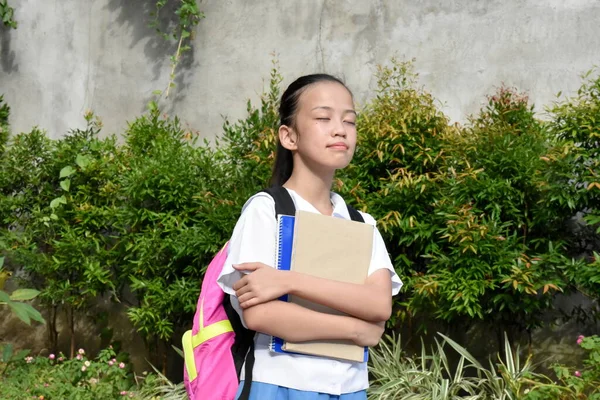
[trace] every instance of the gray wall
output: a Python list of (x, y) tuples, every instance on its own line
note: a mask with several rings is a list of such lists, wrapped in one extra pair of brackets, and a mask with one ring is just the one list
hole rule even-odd
[[(224, 115), (234, 118), (244, 117), (246, 99), (256, 100), (268, 77), (274, 52), (279, 60), (286, 84), (297, 75), (317, 71), (341, 75), (353, 89), (360, 104), (371, 96), (374, 85), (373, 73), (377, 64), (387, 62), (394, 54), (401, 59), (416, 58), (416, 70), (422, 76), (420, 81), (442, 104), (442, 109), (453, 121), (464, 121), (469, 114), (477, 111), (488, 93), (503, 82), (526, 91), (539, 107), (551, 103), (557, 91), (572, 92), (580, 85), (579, 75), (600, 61), (600, 0), (438, 0), (411, 1), (319, 0), (258, 2), (246, 0), (200, 1), (200, 7), (206, 14), (197, 29), (192, 52), (187, 54), (178, 73), (178, 85), (164, 105), (167, 111), (179, 115), (185, 124), (207, 138), (220, 132)], [(82, 127), (84, 110), (93, 109), (103, 120), (106, 133), (119, 133), (143, 110), (153, 91), (166, 86), (170, 69), (168, 58), (175, 50), (147, 26), (153, 1), (97, 0), (12, 0), (19, 23), (18, 30), (0, 30), (0, 91), (12, 108), (11, 122), (14, 132), (28, 131), (35, 125), (47, 130), (49, 137), (61, 137), (69, 128)]]

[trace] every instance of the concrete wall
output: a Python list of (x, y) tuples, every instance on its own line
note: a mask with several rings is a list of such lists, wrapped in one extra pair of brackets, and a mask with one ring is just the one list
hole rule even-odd
[[(374, 88), (373, 73), (377, 64), (387, 62), (393, 54), (402, 59), (416, 58), (416, 70), (421, 76), (421, 82), (443, 104), (442, 108), (452, 120), (463, 121), (469, 114), (477, 111), (486, 94), (502, 83), (528, 91), (536, 104), (542, 106), (550, 103), (558, 91), (571, 92), (579, 86), (581, 74), (600, 62), (600, 3), (596, 0), (447, 0), (441, 1), (327, 0), (278, 1), (221, 0), (199, 2), (206, 15), (197, 28), (192, 52), (187, 53), (178, 72), (178, 85), (165, 105), (167, 111), (178, 114), (185, 123), (207, 138), (220, 132), (224, 115), (234, 118), (244, 117), (246, 99), (257, 99), (269, 72), (274, 53), (279, 60), (286, 84), (299, 74), (321, 71), (341, 75), (353, 89), (359, 102), (365, 102)], [(61, 137), (70, 128), (83, 126), (83, 112), (90, 108), (103, 118), (106, 133), (119, 133), (142, 112), (154, 89), (165, 89), (170, 71), (169, 58), (176, 48), (156, 35), (148, 25), (152, 1), (100, 0), (12, 0), (19, 24), (18, 30), (0, 30), (0, 92), (12, 108), (11, 122), (14, 132), (27, 131), (36, 124), (47, 131), (50, 137)]]

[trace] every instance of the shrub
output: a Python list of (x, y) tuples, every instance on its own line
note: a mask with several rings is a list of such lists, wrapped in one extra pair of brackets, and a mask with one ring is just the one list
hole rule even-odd
[[(572, 261), (577, 252), (575, 238), (565, 223), (578, 211), (584, 211), (590, 226), (598, 213), (595, 180), (597, 160), (597, 83), (589, 81), (576, 98), (554, 108), (554, 121), (539, 122), (525, 96), (510, 88), (501, 88), (466, 126), (450, 125), (431, 95), (419, 87), (410, 63), (394, 62), (377, 70), (377, 96), (360, 109), (357, 124), (359, 143), (352, 165), (338, 174), (334, 187), (353, 205), (374, 215), (406, 289), (397, 299), (390, 326), (398, 326), (401, 319), (420, 315), (455, 324), (483, 321), (496, 328), (500, 344), (503, 329), (513, 333), (538, 326), (544, 311), (552, 307), (555, 293), (570, 290), (574, 281), (581, 290), (598, 293), (597, 255), (593, 260), (594, 242), (587, 250), (589, 257)], [(70, 320), (71, 352), (75, 353), (74, 315), (82, 315), (101, 295), (128, 305), (128, 315), (165, 369), (165, 354), (178, 339), (177, 332), (190, 324), (206, 264), (228, 239), (245, 200), (267, 184), (275, 149), (281, 77), (275, 64), (258, 106), (248, 103), (247, 117), (235, 122), (226, 121), (215, 143), (200, 143), (195, 133), (182, 127), (178, 118), (163, 115), (153, 102), (146, 113), (130, 123), (120, 143), (115, 137), (100, 138), (101, 124), (90, 112), (86, 129), (73, 131), (60, 140), (49, 140), (40, 129), (12, 137), (0, 163), (0, 236), (8, 270), (19, 270), (22, 281), (41, 291), (39, 298), (49, 311), (48, 326), (53, 350), (58, 334), (55, 323), (57, 312), (68, 311)]]
[(35, 130), (28, 134), (18, 135), (9, 147), (2, 175), (5, 180), (2, 185), (7, 203), (4, 208), (6, 228), (2, 233), (12, 249), (10, 256), (13, 262), (24, 266), (29, 279), (41, 293), (39, 298), (50, 311), (49, 325), (52, 350), (56, 351), (56, 317), (59, 305), (68, 312), (71, 338), (71, 356), (75, 349), (74, 335), (75, 313), (87, 308), (90, 302), (109, 290), (114, 293), (116, 289), (114, 282), (115, 254), (110, 251), (112, 247), (110, 206), (115, 202), (110, 191), (111, 181), (118, 172), (112, 169), (116, 166), (112, 161), (117, 155), (116, 138), (97, 139), (101, 124), (88, 115), (88, 127), (84, 130), (74, 130), (61, 141), (49, 141), (41, 131)]
[(600, 259), (600, 102), (600, 74), (593, 70), (584, 75), (583, 82), (576, 95), (558, 102), (548, 109), (552, 118), (551, 133), (565, 142), (568, 165), (560, 171), (561, 186), (557, 192), (567, 193), (574, 209), (580, 212), (587, 224), (575, 231), (572, 240), (573, 253), (583, 256), (588, 261), (580, 269), (567, 271), (569, 277), (581, 291), (596, 299), (600, 297), (600, 275), (598, 267)]
[(29, 356), (9, 364), (0, 378), (0, 384), (2, 388), (2, 398), (7, 400), (28, 398), (45, 399), (114, 399), (131, 398), (140, 399), (138, 392), (142, 385), (137, 384), (124, 355), (117, 355), (112, 348), (101, 350), (96, 358), (88, 358), (83, 349), (79, 349), (77, 357), (69, 358), (62, 354), (51, 354), (47, 357), (37, 356)]
[(563, 274), (563, 270), (575, 270), (581, 263), (571, 260), (565, 247), (566, 234), (565, 223), (575, 210), (556, 207), (550, 199), (556, 188), (556, 182), (551, 181), (546, 171), (555, 164), (562, 169), (566, 162), (564, 157), (555, 157), (552, 163), (545, 161), (549, 154), (556, 154), (556, 144), (551, 141), (544, 125), (536, 120), (525, 96), (507, 88), (500, 88), (481, 112), (461, 133), (449, 136), (446, 147), (448, 171), (441, 179), (443, 183), (430, 218), (436, 226), (436, 233), (429, 251), (421, 255), (428, 260), (427, 271), (413, 276), (410, 306), (413, 310), (426, 311), (448, 322), (464, 319), (481, 319), (512, 333), (524, 330), (530, 330), (540, 324), (543, 311), (552, 307), (554, 293), (566, 290), (569, 283)]
[[(370, 400), (400, 399), (415, 400), (437, 399), (504, 400), (520, 399), (533, 388), (536, 382), (549, 382), (548, 378), (533, 372), (533, 367), (529, 358), (523, 363), (519, 356), (519, 350), (513, 351), (507, 338), (505, 337), (505, 358), (495, 362), (489, 361), (489, 368), (485, 367), (463, 347), (442, 334), (442, 341), (437, 340), (431, 350), (422, 343), (420, 355), (411, 357), (403, 353), (399, 340), (394, 336), (387, 336), (378, 347), (372, 350), (369, 368), (373, 378), (368, 394)], [(451, 346), (452, 352), (448, 352), (447, 346)]]

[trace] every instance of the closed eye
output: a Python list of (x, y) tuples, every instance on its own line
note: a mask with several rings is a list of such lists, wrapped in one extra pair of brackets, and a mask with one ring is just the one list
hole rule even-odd
[(356, 122), (354, 121), (344, 121), (345, 123), (350, 125), (352, 126), (356, 126)]
[(316, 120), (328, 121), (331, 119), (327, 117), (319, 117), (315, 119), (318, 119)]

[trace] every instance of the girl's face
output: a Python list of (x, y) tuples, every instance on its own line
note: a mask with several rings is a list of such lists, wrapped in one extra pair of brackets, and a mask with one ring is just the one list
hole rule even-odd
[(356, 128), (356, 114), (351, 94), (343, 85), (333, 82), (319, 82), (306, 88), (299, 98), (292, 137), (295, 142), (293, 148), (303, 164), (312, 169), (316, 168), (331, 171), (344, 168), (350, 163), (354, 153), (357, 139)]

